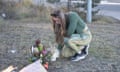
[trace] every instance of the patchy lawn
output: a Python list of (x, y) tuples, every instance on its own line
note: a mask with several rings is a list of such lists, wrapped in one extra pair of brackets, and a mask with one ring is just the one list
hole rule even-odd
[[(83, 60), (78, 62), (72, 62), (67, 59), (63, 58), (60, 58), (55, 62), (50, 63), (49, 70), (49, 72), (119, 72), (120, 70), (120, 24), (119, 20), (118, 22), (105, 23), (107, 22), (98, 21), (100, 22), (95, 22), (91, 24), (88, 25), (93, 35), (93, 39), (90, 46), (89, 50), (89, 54), (86, 59)], [(4, 70), (6, 68), (11, 65), (18, 67), (17, 71), (18, 71), (25, 66), (29, 64), (28, 57), (29, 59), (29, 49), (36, 39), (40, 38), (41, 39), (43, 44), (47, 47), (51, 47), (49, 45), (49, 43), (54, 43), (54, 36), (51, 25), (50, 23), (46, 23), (27, 21), (29, 22), (21, 21), (1, 21), (0, 26), (0, 71)]]

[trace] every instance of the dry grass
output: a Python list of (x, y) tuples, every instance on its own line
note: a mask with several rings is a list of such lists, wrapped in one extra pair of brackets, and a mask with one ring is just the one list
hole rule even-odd
[[(112, 20), (113, 22), (111, 23), (107, 23), (103, 21), (99, 22), (98, 21), (88, 25), (92, 33), (93, 37), (89, 50), (89, 54), (87, 58), (86, 59), (79, 62), (72, 62), (67, 59), (58, 59), (58, 61), (51, 63), (49, 67), (49, 72), (81, 72), (90, 72), (88, 71), (95, 72), (119, 72), (120, 70), (120, 48), (120, 44), (119, 46), (120, 40), (120, 25), (118, 22), (114, 22), (114, 19)], [(55, 43), (54, 38), (54, 34), (50, 23), (44, 23), (40, 21), (34, 21), (34, 19), (27, 19), (23, 21), (13, 20), (5, 21), (7, 20), (1, 20), (0, 25), (0, 70), (3, 70), (9, 66), (12, 65), (19, 68), (17, 69), (19, 70), (23, 67), (29, 64), (28, 57), (29, 59), (29, 49), (31, 45), (33, 45), (35, 40), (39, 38), (41, 39), (43, 44), (47, 47), (50, 47), (49, 44), (50, 41), (53, 45)], [(11, 50), (15, 50), (17, 52), (13, 53), (11, 52)]]

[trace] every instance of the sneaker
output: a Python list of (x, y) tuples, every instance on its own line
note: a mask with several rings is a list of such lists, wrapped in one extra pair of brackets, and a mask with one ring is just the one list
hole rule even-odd
[(80, 54), (76, 53), (71, 59), (73, 61), (78, 61), (84, 59), (85, 59), (86, 55), (87, 54), (82, 53)]
[(82, 51), (84, 54), (88, 55), (88, 52), (89, 44), (87, 45), (85, 45), (84, 49)]
[(78, 61), (84, 59), (86, 59), (84, 58), (88, 55), (88, 51), (89, 45), (86, 45), (82, 51), (81, 54), (76, 53), (71, 59), (73, 61)]
[(60, 55), (60, 53), (58, 49), (57, 48), (51, 58), (51, 61), (56, 61), (56, 60)]

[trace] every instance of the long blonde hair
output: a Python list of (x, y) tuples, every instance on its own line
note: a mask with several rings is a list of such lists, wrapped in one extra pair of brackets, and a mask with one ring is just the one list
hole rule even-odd
[(56, 38), (56, 42), (59, 44), (63, 44), (64, 38), (65, 33), (66, 35), (66, 22), (64, 13), (60, 10), (54, 10), (52, 14), (51, 12), (51, 16), (55, 17), (56, 16), (60, 19), (61, 23), (62, 24), (55, 24), (55, 21), (53, 20), (52, 19), (53, 23), (53, 27)]

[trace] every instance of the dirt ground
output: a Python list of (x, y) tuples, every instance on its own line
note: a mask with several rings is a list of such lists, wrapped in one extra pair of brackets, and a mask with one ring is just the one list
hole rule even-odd
[[(88, 24), (89, 27), (93, 35), (93, 39), (90, 46), (89, 50), (89, 54), (86, 59), (82, 60), (78, 62), (72, 62), (69, 60), (65, 58), (60, 58), (55, 62), (50, 63), (49, 69), (48, 72), (120, 72), (120, 21), (113, 23), (107, 23), (95, 22), (91, 24)], [(16, 71), (18, 71), (25, 66), (29, 64), (29, 63), (28, 59), (30, 55), (29, 52), (29, 48), (33, 45), (35, 40), (39, 38), (41, 39), (43, 44), (47, 47), (50, 47), (49, 43), (54, 43), (54, 36), (51, 25), (50, 23), (33, 22), (31, 21), (27, 22), (21, 21), (1, 21), (0, 24), (0, 72), (11, 65), (12, 65), (18, 68), (17, 69)]]

